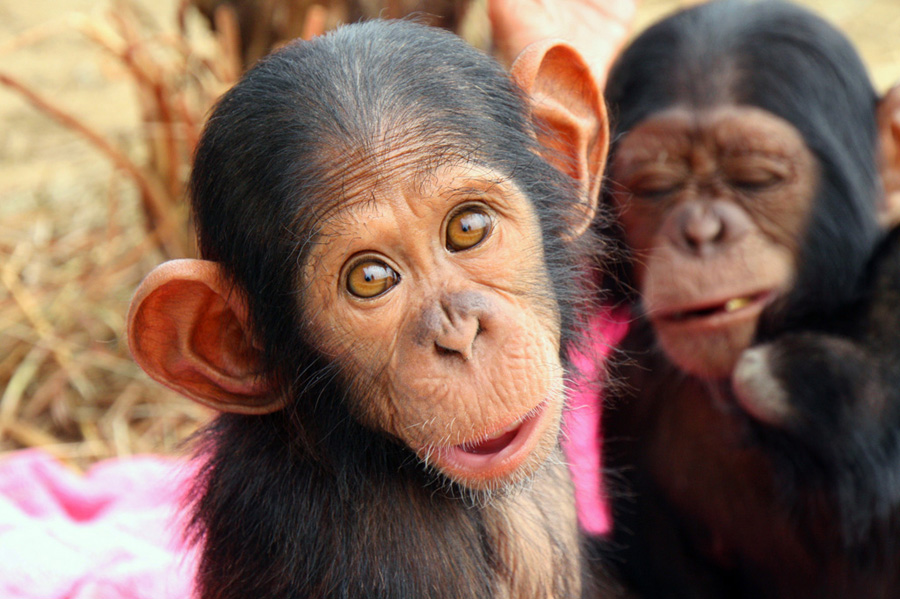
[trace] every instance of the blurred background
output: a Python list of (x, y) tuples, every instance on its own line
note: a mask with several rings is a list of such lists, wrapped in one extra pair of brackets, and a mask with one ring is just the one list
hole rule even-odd
[[(22, 448), (41, 447), (79, 469), (107, 456), (183, 452), (183, 442), (211, 413), (149, 380), (131, 361), (123, 334), (128, 301), (141, 278), (162, 260), (195, 255), (182, 197), (193, 148), (209, 107), (249, 64), (284, 39), (302, 36), (337, 22), (375, 15), (398, 16), (410, 10), (414, 0), (339, 0), (327, 11), (312, 7), (312, 0), (259, 0), (255, 1), (179, 0), (0, 0), (0, 455)], [(856, 43), (880, 92), (900, 80), (900, 0), (807, 0), (801, 1), (833, 22)], [(467, 3), (427, 0), (417, 3), (478, 47), (491, 48), (483, 0)], [(639, 5), (635, 31), (689, 2), (684, 0), (643, 0)]]

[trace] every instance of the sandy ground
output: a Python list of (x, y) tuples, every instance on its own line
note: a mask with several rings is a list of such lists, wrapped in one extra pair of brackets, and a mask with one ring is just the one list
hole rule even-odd
[[(0, 274), (15, 262), (14, 283), (21, 286), (20, 295), (11, 299), (10, 282), (0, 276), (0, 451), (40, 442), (44, 439), (74, 443), (91, 436), (120, 439), (84, 454), (89, 458), (132, 451), (175, 447), (160, 440), (180, 436), (172, 431), (156, 433), (141, 447), (128, 440), (128, 432), (104, 431), (102, 421), (97, 428), (73, 426), (78, 410), (104, 389), (113, 389), (125, 399), (115, 405), (139, 405), (139, 393), (159, 394), (164, 392), (147, 382), (128, 359), (121, 336), (128, 299), (144, 267), (148, 270), (162, 257), (151, 252), (141, 258), (141, 267), (122, 275), (106, 266), (117, 254), (135, 250), (140, 234), (137, 194), (101, 154), (80, 137), (35, 110), (18, 95), (0, 85)], [(111, 57), (65, 25), (75, 15), (92, 15), (100, 19), (110, 5), (106, 0), (0, 0), (0, 72), (19, 78), (136, 156), (143, 150), (136, 95), (131, 80)], [(860, 49), (879, 90), (900, 80), (900, 0), (803, 0), (848, 33)], [(57, 322), (45, 315), (66, 313), (69, 304), (75, 324), (67, 323), (66, 331), (84, 329), (78, 343), (86, 350), (75, 357), (89, 362), (95, 354), (111, 360), (100, 367), (82, 362), (71, 367), (85, 382), (75, 390), (62, 386), (73, 399), (44, 398), (51, 416), (26, 435), (10, 436), (11, 423), (28, 419), (29, 407), (43, 371), (53, 375), (45, 354), (31, 352), (30, 339), (53, 339)], [(74, 228), (109, 229), (103, 244), (73, 243), (71, 259), (82, 261), (77, 268), (58, 254)], [(677, 0), (645, 0), (640, 8), (637, 30), (686, 2)], [(172, 28), (177, 0), (138, 0), (149, 17)], [(43, 438), (39, 430), (49, 422), (71, 432)], [(17, 36), (36, 27), (35, 41), (24, 45), (13, 43)], [(81, 278), (74, 284), (65, 285), (61, 273), (70, 268)], [(90, 278), (93, 263), (107, 278), (98, 283)], [(20, 376), (22, 389), (11, 389), (13, 376)], [(190, 410), (173, 398), (175, 410)], [(48, 329), (35, 336), (29, 327)], [(113, 377), (125, 378), (125, 383), (109, 382)], [(52, 243), (55, 254), (41, 250)], [(135, 390), (134, 384), (147, 386), (145, 391)], [(18, 354), (4, 355), (11, 346)], [(106, 350), (97, 354), (92, 344)]]
[[(138, 132), (138, 112), (131, 83), (111, 59), (93, 44), (66, 26), (66, 20), (75, 15), (100, 15), (108, 3), (88, 0), (33, 0), (26, 2), (3, 0), (0, 4), (0, 70), (23, 80), (113, 139), (126, 143), (133, 142)], [(0, 88), (0, 216), (11, 215), (49, 204), (57, 211), (56, 216), (63, 219), (69, 209), (83, 210), (103, 207), (104, 192), (112, 170), (107, 161), (77, 135), (65, 129), (38, 112), (13, 92)], [(9, 48), (13, 36), (36, 27), (59, 31), (41, 41), (19, 48)]]

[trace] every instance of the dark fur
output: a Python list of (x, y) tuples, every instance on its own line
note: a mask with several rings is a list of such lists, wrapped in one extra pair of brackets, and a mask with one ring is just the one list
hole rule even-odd
[[(202, 437), (200, 456), (206, 463), (195, 490), (194, 532), (203, 549), (198, 586), (204, 598), (290, 597), (479, 598), (494, 597), (499, 579), (507, 568), (486, 528), (486, 509), (467, 507), (462, 491), (425, 469), (410, 450), (358, 424), (352, 417), (348, 381), (313, 348), (298, 306), (304, 286), (302, 267), (317, 236), (318, 225), (340, 201), (343, 182), (333, 166), (340, 160), (366, 165), (370, 177), (380, 176), (370, 147), (386, 131), (408, 143), (426, 146), (435, 162), (460, 157), (506, 172), (530, 196), (541, 218), (549, 284), (546, 290), (562, 308), (564, 338), (569, 339), (579, 291), (574, 273), (590, 244), (562, 242), (575, 197), (571, 183), (538, 155), (525, 98), (497, 64), (450, 34), (408, 23), (372, 22), (345, 28), (309, 43), (295, 43), (260, 62), (215, 108), (198, 150), (190, 189), (202, 255), (221, 264), (248, 301), (253, 327), (264, 350), (264, 374), (291, 398), (286, 410), (266, 416), (222, 415)], [(557, 552), (546, 557), (558, 567), (557, 597), (569, 597), (580, 557)], [(551, 505), (537, 525), (555, 535)], [(564, 467), (552, 467), (549, 477), (565, 488)]]
[(839, 32), (811, 13), (786, 3), (724, 1), (684, 11), (650, 28), (627, 49), (614, 68), (606, 91), (617, 138), (649, 115), (679, 103), (700, 108), (720, 102), (755, 105), (783, 118), (799, 129), (822, 171), (794, 290), (761, 319), (760, 341), (775, 340), (777, 374), (806, 420), (790, 431), (775, 430), (751, 421), (734, 403), (729, 381), (700, 380), (678, 371), (658, 348), (651, 325), (641, 318), (626, 259), (618, 294), (634, 307), (637, 320), (621, 347), (631, 361), (619, 364), (611, 375), (625, 383), (615, 388), (604, 417), (605, 453), (613, 495), (615, 557), (627, 578), (647, 597), (893, 597), (900, 593), (894, 572), (900, 566), (896, 507), (898, 499), (898, 352), (897, 283), (898, 241), (879, 252), (874, 275), (865, 274), (880, 235), (874, 209), (881, 190), (876, 167), (876, 95), (856, 51)]
[(816, 327), (801, 325), (763, 336), (759, 341), (768, 345), (770, 373), (787, 393), (794, 413), (781, 428), (750, 421), (753, 436), (775, 461), (777, 479), (784, 487), (800, 535), (822, 567), (815, 597), (895, 597), (900, 595), (900, 227), (881, 244), (856, 291), (856, 299)]

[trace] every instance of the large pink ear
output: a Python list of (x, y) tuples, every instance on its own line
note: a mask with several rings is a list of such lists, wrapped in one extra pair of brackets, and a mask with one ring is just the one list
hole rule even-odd
[(538, 137), (546, 159), (577, 181), (584, 210), (577, 222), (572, 223), (574, 238), (584, 232), (592, 221), (596, 211), (609, 142), (608, 119), (600, 88), (580, 53), (568, 43), (558, 40), (541, 40), (530, 45), (519, 55), (511, 69), (512, 78), (531, 97), (533, 118), (538, 125)]
[(879, 212), (881, 222), (887, 227), (900, 224), (900, 83), (888, 91), (880, 100), (877, 113), (880, 137), (880, 146), (879, 167), (885, 195), (884, 200)]
[(284, 398), (272, 392), (261, 372), (261, 351), (254, 343), (248, 325), (247, 310), (243, 300), (216, 263), (202, 260), (174, 260), (160, 265), (142, 281), (132, 300), (128, 315), (127, 330), (129, 345), (135, 360), (153, 379), (190, 398), (221, 411), (254, 414), (268, 413), (283, 408)]

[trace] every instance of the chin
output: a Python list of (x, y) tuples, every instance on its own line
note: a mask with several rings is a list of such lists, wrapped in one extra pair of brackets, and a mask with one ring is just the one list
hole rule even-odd
[(725, 379), (730, 377), (742, 353), (751, 344), (756, 328), (756, 321), (735, 324), (731, 326), (712, 330), (687, 332), (675, 327), (657, 326), (657, 335), (661, 346), (671, 362), (686, 373), (702, 378), (713, 379)]

